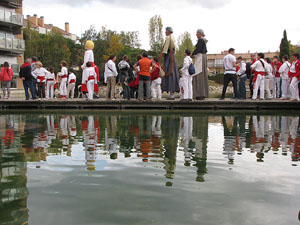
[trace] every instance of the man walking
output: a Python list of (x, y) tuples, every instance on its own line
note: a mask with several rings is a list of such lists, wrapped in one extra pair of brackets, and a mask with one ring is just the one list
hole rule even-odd
[(234, 56), (235, 50), (236, 49), (231, 48), (230, 47), (229, 52), (224, 58), (224, 65), (225, 69), (224, 80), (224, 85), (221, 98), (220, 100), (224, 100), (227, 88), (228, 85), (230, 81), (232, 82), (234, 90), (234, 99), (237, 99), (238, 97), (237, 88), (237, 84), (236, 69), (238, 66), (236, 62), (236, 57)]

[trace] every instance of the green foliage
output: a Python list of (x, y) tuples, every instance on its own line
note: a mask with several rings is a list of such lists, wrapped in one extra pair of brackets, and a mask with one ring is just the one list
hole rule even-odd
[(154, 53), (159, 54), (162, 48), (163, 44), (163, 34), (162, 32), (163, 26), (161, 17), (158, 15), (156, 15), (150, 19), (149, 26), (149, 31), (150, 45), (151, 51), (156, 52)]
[(181, 34), (178, 40), (178, 46), (176, 50), (176, 57), (179, 68), (183, 66), (183, 62), (185, 55), (185, 50), (188, 49), (192, 52), (194, 48), (191, 38), (191, 36), (189, 32), (184, 32), (186, 33)]
[(208, 79), (215, 82), (219, 84), (223, 84), (224, 82), (224, 74), (215, 74), (217, 75), (209, 76), (208, 75)]
[(287, 38), (287, 33), (285, 29), (284, 31), (283, 38), (282, 38), (280, 46), (280, 58), (282, 61), (282, 57), (285, 55), (288, 55), (290, 59), (291, 54), (290, 56), (290, 46), (289, 42)]
[(74, 65), (79, 65), (83, 58), (82, 49), (81, 45), (77, 44), (71, 40), (64, 38), (61, 33), (56, 31), (57, 30), (53, 30), (48, 34), (40, 34), (36, 31), (31, 29), (30, 22), (24, 30), (24, 37), (26, 49), (25, 54), (25, 58), (30, 58), (33, 56), (35, 56), (43, 63), (44, 67), (54, 66), (55, 70), (58, 71), (60, 70), (60, 62), (63, 60), (67, 61), (69, 65), (73, 66)]

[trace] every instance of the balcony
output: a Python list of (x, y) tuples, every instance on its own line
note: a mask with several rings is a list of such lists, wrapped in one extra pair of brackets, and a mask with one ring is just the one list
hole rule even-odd
[(19, 27), (22, 28), (24, 24), (24, 19), (22, 14), (20, 14), (4, 10), (0, 9), (0, 24), (3, 26)]
[(20, 8), (22, 5), (22, 0), (1, 0), (0, 3), (0, 5), (3, 5), (7, 7), (14, 8)]
[(20, 54), (24, 52), (25, 50), (25, 41), (23, 40), (12, 37), (11, 36), (4, 33), (0, 33), (0, 51), (9, 52), (7, 53), (16, 54)]

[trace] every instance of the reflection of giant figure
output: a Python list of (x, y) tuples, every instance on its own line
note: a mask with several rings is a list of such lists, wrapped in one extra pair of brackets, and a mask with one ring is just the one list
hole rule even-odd
[[(164, 161), (165, 166), (164, 168), (166, 171), (165, 177), (169, 179), (173, 179), (174, 177), (175, 170), (176, 166), (176, 154), (178, 145), (179, 129), (180, 121), (178, 117), (179, 116), (172, 115), (170, 116), (163, 117), (162, 124), (162, 137), (168, 137), (164, 139), (164, 144), (163, 144), (165, 152), (164, 151), (165, 156)], [(172, 183), (168, 182), (167, 181), (167, 185), (172, 185)]]
[(202, 116), (193, 118), (193, 133), (194, 135), (193, 139), (195, 143), (195, 154), (193, 160), (194, 161), (196, 162), (195, 166), (197, 167), (197, 174), (196, 181), (200, 182), (204, 182), (205, 181), (204, 176), (207, 172), (207, 153), (208, 133), (208, 116), (204, 115)]

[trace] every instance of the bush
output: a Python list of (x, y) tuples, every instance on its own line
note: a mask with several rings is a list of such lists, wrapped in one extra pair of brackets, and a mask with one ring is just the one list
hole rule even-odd
[(209, 75), (208, 79), (215, 82), (219, 84), (223, 84), (224, 80), (224, 74), (218, 74), (210, 76)]

